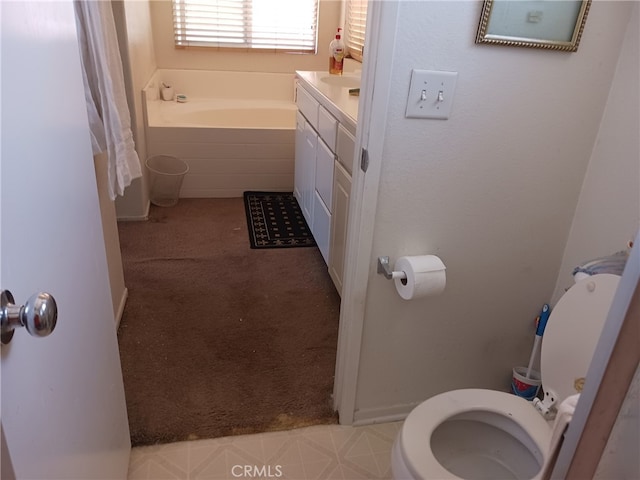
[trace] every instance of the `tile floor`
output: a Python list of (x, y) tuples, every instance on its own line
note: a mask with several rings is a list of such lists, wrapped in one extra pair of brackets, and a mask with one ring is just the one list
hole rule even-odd
[(391, 479), (390, 456), (391, 448), (402, 422), (396, 422), (358, 427), (331, 425), (316, 426), (288, 431), (237, 436), (134, 448), (131, 453), (128, 480), (192, 479), (230, 479), (267, 478), (304, 480), (321, 479), (351, 480), (362, 479)]

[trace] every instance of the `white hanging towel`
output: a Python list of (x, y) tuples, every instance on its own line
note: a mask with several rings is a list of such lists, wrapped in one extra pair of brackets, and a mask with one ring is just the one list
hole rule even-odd
[(135, 147), (131, 127), (131, 118), (126, 99), (123, 72), (111, 2), (75, 0), (74, 3), (79, 41), (86, 100), (94, 155), (106, 151), (108, 159), (108, 190), (110, 198), (114, 200), (117, 195), (123, 195), (125, 188), (130, 185), (132, 180), (142, 175), (140, 163)]

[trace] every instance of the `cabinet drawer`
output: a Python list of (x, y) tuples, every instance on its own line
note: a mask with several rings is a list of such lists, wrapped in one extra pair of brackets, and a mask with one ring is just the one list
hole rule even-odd
[(312, 226), (312, 232), (317, 245), (326, 263), (328, 264), (329, 254), (331, 215), (327, 209), (317, 192), (314, 193), (314, 210)]
[(336, 152), (336, 136), (338, 121), (321, 105), (319, 106), (318, 123), (318, 132), (332, 152)]
[(318, 126), (318, 117), (319, 103), (302, 87), (298, 83), (297, 90), (297, 98), (296, 102), (299, 110), (317, 131)]
[(333, 184), (334, 164), (334, 155), (321, 139), (317, 143), (318, 147), (317, 149), (315, 177), (315, 188), (320, 196), (326, 207), (331, 213)]
[(348, 173), (352, 175), (355, 162), (355, 137), (341, 125), (338, 124), (336, 153), (338, 158), (338, 160)]

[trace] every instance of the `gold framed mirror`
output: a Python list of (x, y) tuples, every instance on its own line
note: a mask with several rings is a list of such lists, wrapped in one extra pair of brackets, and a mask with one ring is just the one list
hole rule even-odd
[(573, 52), (577, 51), (590, 6), (592, 0), (567, 0), (559, 1), (537, 0), (485, 0), (482, 8), (479, 25), (476, 37), (476, 43), (533, 48), (540, 48), (549, 50)]

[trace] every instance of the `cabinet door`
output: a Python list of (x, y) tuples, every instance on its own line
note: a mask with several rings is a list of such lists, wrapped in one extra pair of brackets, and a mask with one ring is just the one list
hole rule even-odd
[(346, 244), (348, 218), (351, 184), (351, 177), (338, 161), (336, 160), (334, 174), (333, 201), (331, 220), (331, 225), (329, 265), (329, 272), (339, 294), (342, 294)]
[(335, 157), (333, 153), (320, 137), (317, 143), (317, 149), (315, 181), (315, 187), (322, 200), (331, 214), (332, 206), (332, 195)]
[(304, 136), (304, 140), (301, 151), (301, 158), (300, 160), (302, 169), (301, 176), (301, 192), (303, 201), (301, 206), (307, 223), (311, 226), (313, 223), (313, 214), (315, 186), (315, 168), (317, 151), (318, 135), (309, 123), (305, 121)]
[(313, 221), (311, 225), (312, 232), (317, 245), (327, 265), (329, 260), (331, 219), (331, 215), (318, 193), (314, 191), (313, 199), (314, 199)]
[(294, 185), (294, 195), (301, 207), (303, 203), (304, 179), (303, 151), (305, 138), (304, 130), (306, 121), (300, 112), (297, 112), (296, 117), (295, 149)]
[(295, 153), (294, 188), (294, 194), (301, 208), (308, 225), (312, 225), (313, 215), (313, 193), (315, 190), (315, 172), (316, 156), (318, 137), (310, 124), (300, 112), (297, 112), (296, 120)]

